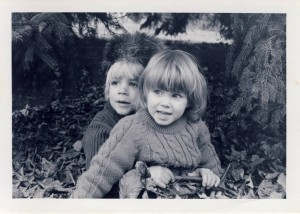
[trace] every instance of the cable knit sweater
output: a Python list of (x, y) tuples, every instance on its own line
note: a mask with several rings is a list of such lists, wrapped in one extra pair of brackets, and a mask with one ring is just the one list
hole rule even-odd
[(128, 170), (132, 169), (136, 161), (143, 161), (150, 165), (161, 165), (173, 169), (188, 169), (192, 171), (198, 167), (209, 168), (216, 174), (220, 176), (221, 170), (220, 162), (213, 146), (210, 141), (210, 135), (207, 127), (203, 121), (196, 123), (189, 121), (184, 116), (179, 119), (168, 126), (161, 126), (156, 123), (146, 110), (140, 110), (135, 114), (121, 119), (113, 129), (110, 134), (109, 138), (94, 157), (91, 162), (90, 168), (79, 177), (76, 188), (72, 194), (71, 198), (102, 198), (111, 188)]
[(99, 149), (108, 138), (111, 130), (121, 118), (125, 117), (123, 116), (118, 114), (108, 101), (104, 106), (103, 110), (97, 113), (89, 125), (86, 131), (82, 140), (82, 144), (83, 146), (86, 159), (86, 169), (88, 169), (90, 164), (91, 159), (98, 153)]

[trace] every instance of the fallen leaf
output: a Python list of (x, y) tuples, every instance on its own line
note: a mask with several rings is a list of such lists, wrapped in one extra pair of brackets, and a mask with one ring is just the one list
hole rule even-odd
[(230, 156), (225, 155), (227, 159), (231, 161), (235, 161), (239, 159), (241, 159), (241, 152), (240, 152), (236, 150), (235, 149), (234, 145), (232, 145), (230, 146), (231, 152)]
[(20, 111), (23, 115), (27, 117), (29, 113), (29, 109), (28, 111), (29, 106), (27, 105), (26, 105), (25, 109), (20, 110)]
[(252, 162), (250, 164), (252, 168), (257, 166), (264, 162), (266, 160), (264, 158), (260, 158), (260, 156), (258, 155), (252, 155), (251, 160)]
[(257, 198), (257, 197), (254, 192), (253, 189), (251, 189), (248, 191), (249, 192), (245, 194), (240, 196), (240, 197), (237, 198), (239, 199), (253, 199)]
[(149, 199), (149, 196), (147, 191), (144, 191), (143, 195), (142, 193), (142, 198), (145, 199)]
[(83, 146), (82, 145), (82, 141), (78, 140), (79, 141), (76, 141), (73, 145), (74, 150), (78, 151), (78, 152), (82, 150)]
[(270, 194), (269, 199), (282, 199), (283, 198), (283, 194), (275, 191), (274, 191)]
[(283, 173), (280, 173), (279, 177), (278, 175), (277, 183), (281, 185), (284, 189), (286, 192), (286, 177)]
[(270, 195), (273, 191), (273, 186), (274, 186), (271, 181), (267, 180), (263, 180), (259, 186), (258, 185), (258, 190), (257, 192), (260, 198), (269, 198)]
[(125, 174), (124, 174), (119, 183), (119, 192), (120, 198), (137, 198), (139, 194), (144, 187), (142, 181), (141, 182), (141, 177), (137, 169), (133, 169), (131, 170)]
[(266, 179), (271, 180), (275, 178), (279, 175), (279, 172), (274, 172), (276, 173), (268, 173), (265, 177)]
[(53, 163), (49, 161), (44, 158), (42, 158), (42, 173), (45, 178), (52, 176), (57, 170), (57, 164), (53, 164)]
[(244, 169), (242, 168), (235, 168), (232, 172), (232, 176), (235, 181), (238, 181), (244, 178)]
[(250, 176), (245, 176), (246, 185), (252, 189), (254, 188), (253, 182), (251, 176), (249, 175)]
[(35, 193), (34, 192), (33, 198), (44, 198), (44, 194), (46, 191), (46, 189), (44, 189), (38, 188)]

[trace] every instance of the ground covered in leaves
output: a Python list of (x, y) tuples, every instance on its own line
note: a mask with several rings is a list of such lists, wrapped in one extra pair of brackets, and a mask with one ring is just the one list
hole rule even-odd
[[(140, 193), (139, 197), (144, 198), (156, 197), (163, 198), (286, 198), (286, 154), (285, 127), (280, 127), (276, 133), (270, 126), (263, 126), (254, 122), (249, 114), (243, 113), (234, 117), (226, 107), (236, 95), (233, 83), (231, 87), (226, 86), (222, 76), (209, 76), (208, 82), (211, 83), (210, 90), (210, 100), (205, 120), (210, 128), (212, 140), (223, 166), (226, 171), (218, 188), (207, 190), (200, 186), (199, 178), (177, 178), (176, 182), (169, 185), (165, 190), (153, 188), (150, 180), (144, 177), (139, 187)], [(99, 93), (100, 89), (94, 86), (86, 89), (85, 95), (75, 99), (66, 98), (54, 101), (47, 105), (33, 106), (26, 106), (22, 109), (13, 111), (12, 116), (13, 139), (12, 137), (13, 149), (12, 163), (13, 167), (13, 198), (68, 198), (75, 186), (77, 178), (85, 169), (85, 159), (81, 144), (83, 134), (94, 115), (102, 108), (105, 101)], [(124, 191), (122, 197), (130, 197)]]

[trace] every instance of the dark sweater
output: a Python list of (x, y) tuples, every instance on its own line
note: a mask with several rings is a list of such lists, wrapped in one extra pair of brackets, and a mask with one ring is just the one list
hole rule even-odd
[(76, 188), (72, 195), (73, 198), (102, 198), (111, 188), (128, 170), (132, 169), (136, 161), (143, 161), (150, 165), (161, 165), (173, 169), (187, 169), (192, 171), (199, 167), (208, 168), (212, 170), (215, 174), (220, 175), (222, 169), (218, 158), (214, 148), (210, 141), (210, 135), (207, 127), (203, 121), (196, 123), (189, 121), (184, 116), (168, 126), (161, 126), (156, 123), (146, 110), (141, 110), (134, 115), (123, 118), (119, 122), (113, 129), (109, 138), (94, 157), (91, 162), (91, 166), (78, 180)]
[(82, 140), (82, 143), (84, 151), (86, 158), (86, 169), (88, 169), (90, 164), (91, 160), (98, 151), (99, 149), (108, 138), (110, 133), (112, 129), (120, 119), (124, 117), (124, 116), (118, 114), (108, 101), (104, 106), (103, 110), (97, 113), (89, 125), (86, 131)]

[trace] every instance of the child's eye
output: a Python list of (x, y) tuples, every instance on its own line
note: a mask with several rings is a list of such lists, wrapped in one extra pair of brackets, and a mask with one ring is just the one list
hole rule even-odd
[(130, 82), (129, 85), (133, 87), (137, 87), (137, 83), (135, 82)]
[(179, 94), (173, 94), (173, 97), (176, 98), (181, 98), (183, 96)]
[(154, 92), (154, 93), (158, 95), (161, 95), (162, 93), (162, 91), (157, 89), (152, 91)]
[(119, 81), (115, 80), (114, 79), (111, 83), (111, 85), (115, 85), (119, 84)]
[(174, 92), (173, 97), (178, 99), (179, 98), (183, 98), (187, 96), (185, 93), (175, 93)]

